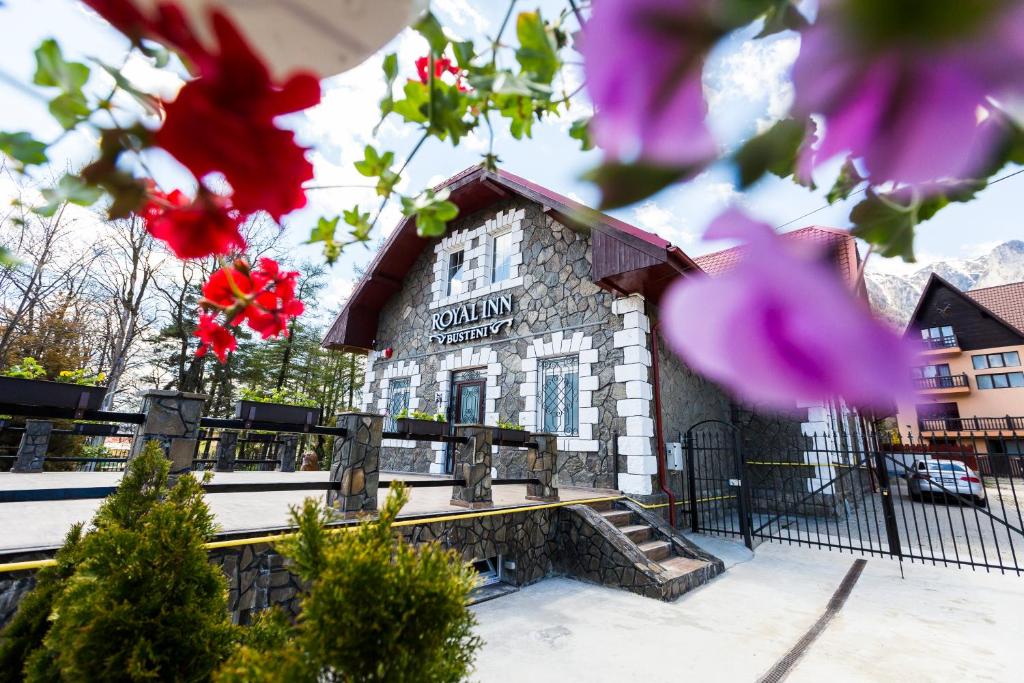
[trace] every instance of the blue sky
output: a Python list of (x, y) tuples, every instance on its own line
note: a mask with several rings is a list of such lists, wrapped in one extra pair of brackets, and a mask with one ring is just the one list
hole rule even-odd
[[(736, 192), (731, 169), (714, 167), (690, 183), (667, 189), (649, 201), (615, 212), (618, 217), (662, 235), (694, 256), (719, 247), (700, 240), (705, 225), (731, 202), (785, 231), (813, 223), (848, 228), (849, 203), (837, 204), (798, 221), (794, 219), (825, 206), (824, 189), (813, 192), (772, 177), (743, 194)], [(56, 37), (70, 59), (96, 57), (113, 64), (122, 64), (126, 43), (122, 37), (72, 0), (10, 0), (0, 4), (0, 22), (5, 37), (0, 47), (0, 99), (4, 104), (1, 130), (29, 130), (45, 141), (57, 137), (60, 129), (48, 119), (43, 101), (31, 95), (32, 49), (46, 37)], [(366, 185), (366, 181), (351, 168), (367, 141), (394, 152), (402, 160), (415, 141), (415, 131), (394, 121), (383, 126), (376, 141), (370, 133), (377, 119), (377, 102), (384, 91), (377, 56), (357, 68), (324, 81), (324, 100), (319, 108), (287, 118), (304, 144), (311, 147), (318, 185)], [(765, 41), (744, 41), (740, 35), (720, 47), (709, 62), (705, 79), (712, 129), (725, 147), (733, 146), (786, 110), (791, 92), (787, 70), (798, 49), (798, 38), (790, 33)], [(1020, 207), (1024, 174), (987, 189), (972, 204), (951, 206), (920, 228), (916, 244), (920, 262), (980, 255), (999, 242), (1024, 236)], [(506, 134), (498, 134), (495, 147), (506, 169), (591, 205), (598, 201), (595, 189), (578, 178), (599, 161), (599, 152), (583, 153), (565, 133), (570, 119), (586, 114), (589, 106), (582, 100), (579, 109), (565, 120), (534, 127), (534, 139), (518, 142)], [(317, 248), (299, 246), (319, 214), (334, 215), (358, 202), (366, 209), (377, 206), (371, 190), (360, 186), (310, 191), (310, 206), (283, 219), (292, 254), (317, 259)], [(432, 140), (411, 164), (403, 190), (412, 192), (477, 163), (487, 146), (484, 136), (471, 136), (459, 149)], [(454, 0), (435, 0), (432, 7), (460, 37), (481, 37), (494, 31), (507, 4)], [(368, 263), (370, 252), (360, 245), (347, 252), (332, 271), (331, 290), (321, 307), (333, 307), (350, 291), (357, 266)], [(95, 140), (77, 133), (63, 139), (53, 156), (61, 170), (78, 166), (95, 150)], [(137, 61), (126, 64), (124, 72), (141, 85), (171, 97), (180, 82)], [(413, 60), (426, 51), (424, 40), (407, 30), (384, 49), (398, 51), (403, 77), (414, 74)], [(188, 185), (190, 177), (168, 158), (157, 155), (149, 160), (163, 186)], [(895, 272), (905, 272), (909, 267), (888, 259), (875, 259), (871, 268)], [(397, 207), (390, 206), (378, 226), (385, 235), (399, 219)], [(816, 177), (823, 189), (830, 185), (837, 166), (822, 168)], [(563, 3), (539, 2), (544, 14), (552, 16)]]

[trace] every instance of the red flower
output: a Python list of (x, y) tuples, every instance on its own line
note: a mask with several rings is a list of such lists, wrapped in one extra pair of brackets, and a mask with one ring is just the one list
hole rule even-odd
[(222, 364), (226, 363), (228, 353), (233, 352), (237, 347), (237, 341), (230, 330), (216, 322), (216, 314), (210, 313), (201, 313), (198, 326), (194, 334), (200, 339), (200, 345), (196, 352), (196, 357), (203, 357), (212, 348), (218, 359)]
[(176, 256), (182, 259), (199, 258), (215, 254), (224, 254), (236, 249), (244, 249), (245, 242), (239, 231), (240, 216), (225, 198), (209, 193), (201, 188), (195, 200), (191, 200), (178, 189), (166, 194), (154, 189), (149, 192), (150, 197), (141, 212), (148, 232), (156, 238), (165, 241)]
[(276, 219), (307, 203), (302, 184), (313, 177), (313, 167), (305, 157), (305, 149), (296, 144), (293, 133), (276, 127), (274, 117), (311, 107), (320, 102), (320, 85), (314, 73), (296, 72), (279, 85), (273, 81), (266, 66), (229, 19), (218, 10), (210, 14), (218, 51), (209, 50), (199, 42), (178, 5), (161, 3), (155, 18), (146, 17), (131, 0), (87, 0), (89, 5), (134, 40), (146, 36), (168, 44), (190, 62), (198, 76), (183, 87), (174, 101), (165, 105), (166, 121), (155, 137), (156, 143), (174, 156), (200, 179), (211, 173), (222, 172), (234, 190), (233, 205), (245, 214), (264, 209)]
[(296, 280), (300, 274), (296, 271), (282, 271), (278, 263), (270, 258), (261, 258), (256, 268), (250, 268), (241, 258), (232, 266), (226, 266), (214, 272), (202, 289), (203, 297), (199, 306), (208, 310), (223, 312), (229, 326), (236, 327), (244, 323), (264, 339), (286, 335), (288, 322), (302, 313), (304, 309), (303, 303), (295, 297)]
[[(446, 72), (455, 76), (454, 85), (460, 91), (464, 92), (468, 90), (464, 83), (459, 67), (446, 57), (439, 57), (434, 59), (434, 75), (435, 79), (440, 79)], [(424, 56), (417, 59), (415, 63), (417, 70), (420, 82), (426, 85), (429, 81), (429, 56)]]

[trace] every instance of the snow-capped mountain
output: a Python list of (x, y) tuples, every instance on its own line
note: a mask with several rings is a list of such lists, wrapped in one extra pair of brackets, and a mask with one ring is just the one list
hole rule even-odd
[(1015, 282), (1024, 281), (1024, 241), (1012, 240), (997, 246), (987, 254), (976, 258), (939, 261), (924, 266), (908, 276), (903, 276), (869, 271), (866, 275), (866, 284), (872, 306), (878, 314), (902, 326), (907, 322), (915, 307), (922, 289), (933, 271), (963, 291)]

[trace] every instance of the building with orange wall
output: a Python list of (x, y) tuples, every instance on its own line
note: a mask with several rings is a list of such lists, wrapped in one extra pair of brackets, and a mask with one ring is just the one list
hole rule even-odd
[(900, 433), (932, 444), (955, 436), (978, 453), (1024, 454), (1024, 281), (963, 292), (933, 272), (908, 324), (906, 334), (920, 340), (923, 348), (920, 366), (914, 369), (917, 394), (913, 402), (899, 404), (897, 417)]

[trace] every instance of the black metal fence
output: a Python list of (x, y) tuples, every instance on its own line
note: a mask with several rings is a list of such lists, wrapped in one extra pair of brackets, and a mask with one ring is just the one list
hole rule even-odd
[(732, 429), (719, 425), (689, 433), (686, 474), (691, 529), (699, 532), (740, 537), (752, 548), (767, 540), (946, 566), (967, 567), (1020, 575), (1024, 568), (1024, 485), (1020, 444), (1024, 442), (1024, 432), (1010, 432), (997, 435), (964, 433), (886, 443), (871, 435), (808, 436), (768, 449), (742, 447)]

